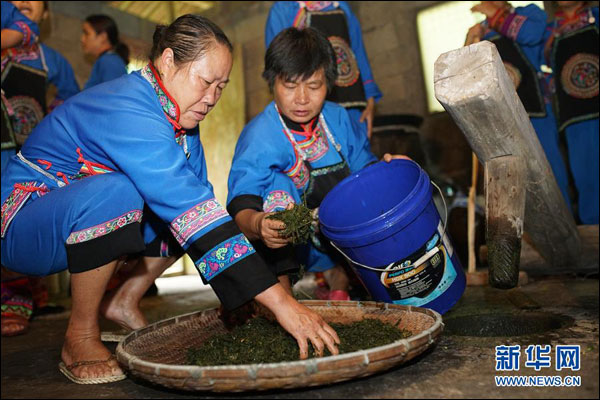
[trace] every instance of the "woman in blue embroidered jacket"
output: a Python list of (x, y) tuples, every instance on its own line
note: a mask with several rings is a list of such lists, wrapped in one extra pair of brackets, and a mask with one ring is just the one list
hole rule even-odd
[[(29, 43), (24, 43), (3, 51), (2, 56), (2, 72), (9, 62), (17, 63), (43, 72), (46, 76), (47, 82), (53, 84), (57, 89), (55, 97), (45, 111), (50, 112), (66, 100), (80, 91), (71, 65), (60, 53), (48, 46), (36, 40)], [(15, 1), (13, 6), (25, 16), (29, 18), (36, 27), (48, 16), (47, 1), (36, 2)], [(14, 148), (8, 148), (2, 151), (2, 169), (6, 164), (9, 157), (15, 153)], [(39, 121), (31, 121), (25, 115), (23, 118), (28, 119), (26, 124), (19, 125), (29, 129)], [(10, 113), (18, 110), (18, 105), (7, 107)], [(15, 132), (25, 136), (30, 132)]]
[(548, 77), (553, 92), (559, 132), (564, 132), (567, 144), (569, 164), (578, 194), (578, 213), (582, 224), (598, 224), (599, 220), (600, 189), (599, 164), (599, 44), (598, 30), (599, 24), (599, 8), (586, 1), (557, 1), (559, 8), (556, 13), (554, 20), (549, 22), (544, 35), (545, 44), (544, 53), (545, 62), (552, 69), (552, 75)]
[(544, 42), (543, 37), (547, 22), (547, 14), (535, 4), (513, 8), (508, 1), (485, 1), (474, 6), (471, 10), (486, 15), (486, 20), (473, 26), (467, 34), (466, 45), (483, 40), (492, 41), (497, 47), (509, 75), (515, 84), (515, 88), (523, 104), (545, 153), (566, 203), (571, 209), (567, 168), (560, 150), (558, 129), (552, 106), (552, 95), (544, 79), (542, 71)]
[[(324, 99), (336, 80), (337, 71), (334, 51), (326, 37), (314, 28), (288, 28), (279, 33), (271, 43), (265, 55), (265, 70), (263, 74), (274, 96), (274, 100), (244, 128), (237, 143), (229, 178), (228, 210), (248, 238), (252, 240), (261, 239), (269, 250), (263, 249), (266, 253), (284, 248), (289, 242), (279, 236), (279, 232), (284, 226), (282, 222), (266, 219), (268, 212), (305, 200), (309, 208), (316, 209), (326, 194), (343, 178), (377, 160), (370, 150), (366, 136), (356, 129), (345, 108)], [(347, 291), (348, 280), (338, 260), (319, 243), (299, 249), (301, 260), (312, 271), (323, 271), (330, 286), (331, 295), (344, 295), (335, 299), (349, 299)], [(288, 262), (277, 268), (281, 280), (287, 284), (285, 273), (291, 268)], [(393, 157), (386, 154), (386, 161)]]
[(37, 41), (39, 34), (39, 29), (38, 24), (22, 14), (10, 1), (1, 1), (1, 27), (2, 31), (1, 38), (1, 49), (4, 50), (4, 49), (20, 45), (29, 45)]
[[(25, 41), (2, 52), (2, 71), (7, 73), (3, 79), (3, 109), (7, 111), (14, 137), (3, 136), (1, 156), (1, 169), (3, 170), (11, 156), (15, 155), (18, 144), (25, 140), (30, 132), (43, 117), (46, 111), (50, 112), (65, 100), (80, 92), (70, 64), (60, 53), (36, 40)], [(11, 336), (21, 334), (26, 331), (34, 308), (39, 311), (48, 305), (48, 291), (43, 278), (19, 276), (2, 268), (2, 336)], [(5, 3), (10, 4), (22, 18), (35, 26), (30, 29), (37, 31), (40, 23), (46, 18), (48, 13), (46, 1), (15, 1), (11, 3), (3, 2), (3, 20)], [(53, 84), (57, 89), (55, 97), (49, 106), (45, 104), (48, 83)], [(14, 72), (30, 70), (26, 76)], [(28, 79), (32, 76), (44, 77), (40, 79)], [(7, 67), (10, 61), (12, 67)], [(35, 103), (41, 99), (41, 103)]]
[(127, 65), (129, 62), (129, 50), (127, 46), (119, 40), (119, 34), (117, 26), (114, 20), (108, 16), (104, 15), (92, 15), (87, 17), (82, 26), (81, 44), (84, 54), (88, 55), (94, 58), (95, 60), (90, 77), (84, 86), (84, 90), (101, 83), (115, 79), (127, 73)]
[[(42, 121), (18, 155), (11, 159), (2, 176), (2, 264), (23, 273), (45, 275), (69, 268), (71, 273), (72, 311), (62, 350), (60, 371), (77, 383), (88, 383), (91, 378), (105, 382), (124, 379), (123, 373), (107, 348), (101, 343), (98, 322), (99, 313), (132, 330), (142, 327), (147, 323), (137, 305), (149, 286), (176, 257), (159, 258), (182, 250), (165, 248), (170, 235), (194, 261), (203, 279), (211, 285), (226, 308), (235, 308), (254, 298), (272, 311), (281, 325), (297, 339), (302, 359), (307, 357), (308, 339), (321, 353), (325, 345), (336, 354), (337, 335), (318, 315), (298, 303), (281, 287), (276, 278), (214, 196), (207, 174), (202, 146), (199, 139), (198, 124), (215, 105), (227, 83), (232, 65), (231, 44), (223, 32), (206, 18), (188, 14), (179, 18), (167, 27), (157, 27), (148, 65), (140, 71), (89, 89), (71, 98)], [(106, 285), (117, 266), (120, 257), (142, 251), (147, 255), (127, 280), (109, 297), (102, 299)]]
[(382, 94), (374, 79), (364, 45), (360, 23), (345, 1), (277, 1), (270, 9), (265, 29), (265, 42), (267, 49), (274, 37), (285, 28), (294, 27), (301, 29), (308, 26), (321, 30), (328, 37), (335, 51), (338, 73), (335, 84), (328, 95), (328, 100), (336, 102), (347, 109), (351, 121), (357, 129), (369, 138), (371, 137), (375, 103), (381, 99)]

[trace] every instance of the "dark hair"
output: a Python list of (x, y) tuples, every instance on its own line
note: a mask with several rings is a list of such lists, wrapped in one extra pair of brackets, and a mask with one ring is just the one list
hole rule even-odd
[(203, 55), (213, 46), (218, 43), (226, 46), (230, 52), (234, 49), (231, 43), (223, 31), (215, 24), (206, 18), (199, 15), (191, 14), (187, 14), (178, 18), (168, 26), (162, 25), (157, 25), (153, 37), (153, 45), (149, 55), (150, 62), (161, 56), (165, 49), (170, 48), (173, 50), (175, 63), (179, 65), (194, 61)]
[(119, 36), (118, 28), (114, 20), (110, 17), (106, 15), (91, 15), (86, 18), (86, 20), (92, 27), (97, 34), (106, 33), (108, 39), (115, 52), (122, 58), (125, 64), (129, 64), (129, 49), (125, 44), (120, 41)]
[(321, 33), (315, 29), (309, 27), (302, 29), (291, 27), (280, 32), (272, 41), (265, 55), (265, 68), (262, 76), (268, 83), (272, 92), (276, 77), (286, 80), (299, 78), (307, 79), (320, 69), (324, 69), (328, 91), (332, 88), (338, 76), (335, 53), (328, 39)]

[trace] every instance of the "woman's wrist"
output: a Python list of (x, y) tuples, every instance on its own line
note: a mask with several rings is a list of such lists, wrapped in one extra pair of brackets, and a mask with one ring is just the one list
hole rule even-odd
[(281, 284), (277, 283), (255, 296), (255, 300), (261, 304), (266, 307), (276, 315), (278, 310), (280, 311), (280, 306), (284, 305), (288, 301), (290, 297)]
[(263, 212), (258, 211), (250, 209), (246, 209), (238, 212), (235, 217), (235, 221), (244, 235), (251, 240), (261, 239), (260, 229), (261, 221)]

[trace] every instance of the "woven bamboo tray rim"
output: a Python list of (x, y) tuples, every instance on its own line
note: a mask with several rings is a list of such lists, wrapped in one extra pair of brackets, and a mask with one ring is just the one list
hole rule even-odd
[(132, 332), (118, 344), (116, 352), (118, 361), (127, 368), (132, 374), (165, 386), (187, 390), (236, 391), (301, 387), (325, 384), (367, 375), (398, 365), (409, 360), (424, 351), (436, 342), (444, 327), (440, 314), (430, 309), (374, 302), (306, 300), (300, 302), (312, 309), (319, 308), (342, 310), (356, 308), (371, 312), (400, 311), (410, 314), (414, 313), (428, 315), (433, 321), (431, 326), (409, 337), (385, 345), (339, 355), (283, 362), (212, 366), (180, 365), (149, 361), (127, 352), (127, 346), (143, 336), (167, 327), (198, 319), (207, 316), (214, 319), (218, 314), (215, 309), (194, 312), (163, 320)]

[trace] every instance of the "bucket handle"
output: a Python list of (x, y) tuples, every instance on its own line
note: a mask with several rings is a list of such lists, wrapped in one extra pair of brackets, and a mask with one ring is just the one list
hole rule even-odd
[[(392, 271), (403, 268), (403, 267), (399, 265), (395, 268), (391, 268), (395, 262), (390, 263), (387, 267), (383, 268), (376, 268), (365, 265), (357, 262), (353, 260), (347, 255), (330, 240), (331, 245), (337, 250), (350, 262), (357, 265), (370, 270), (378, 272)], [(440, 187), (431, 180), (431, 184), (436, 187), (440, 194), (444, 207), (445, 211), (443, 229), (441, 239), (442, 241), (446, 231), (448, 212), (447, 205), (444, 198), (443, 193)]]

